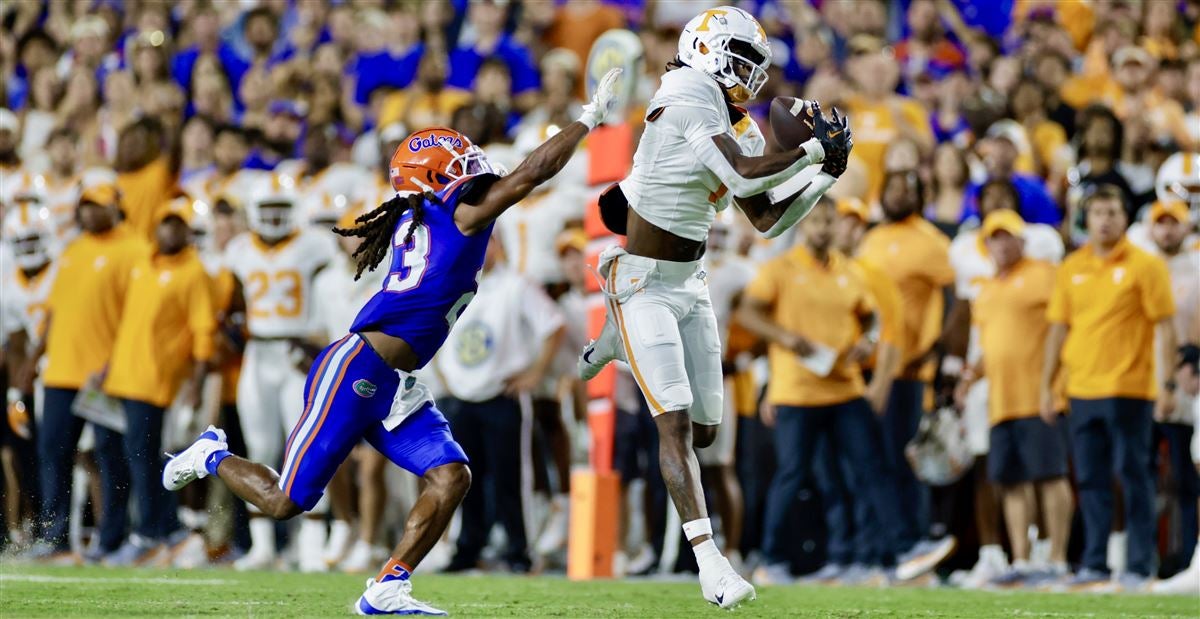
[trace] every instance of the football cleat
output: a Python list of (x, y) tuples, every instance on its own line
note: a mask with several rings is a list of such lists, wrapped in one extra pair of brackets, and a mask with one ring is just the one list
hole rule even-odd
[(585, 381), (590, 380), (600, 373), (609, 362), (616, 360), (625, 360), (622, 348), (622, 343), (615, 324), (609, 317), (605, 323), (598, 337), (587, 344), (583, 350), (579, 359), (577, 367), (579, 377)]
[(205, 463), (207, 458), (215, 452), (229, 449), (224, 431), (210, 425), (188, 448), (171, 458), (164, 467), (162, 479), (163, 486), (169, 491), (177, 491), (193, 481), (206, 477), (208, 473)]
[(360, 597), (356, 603), (354, 609), (357, 615), (401, 615), (446, 616), (447, 612), (428, 605), (413, 598), (411, 594), (412, 585), (409, 580), (393, 580), (381, 583), (377, 582), (373, 579), (367, 579), (367, 590)]
[(950, 535), (936, 541), (924, 540), (920, 542), (900, 558), (896, 576), (900, 581), (909, 581), (928, 573), (952, 555), (957, 548), (957, 542), (954, 536)]
[(704, 599), (725, 609), (732, 608), (743, 602), (756, 599), (756, 592), (753, 586), (734, 570), (731, 564), (724, 557), (720, 557), (718, 564), (709, 569), (701, 571), (699, 578)]

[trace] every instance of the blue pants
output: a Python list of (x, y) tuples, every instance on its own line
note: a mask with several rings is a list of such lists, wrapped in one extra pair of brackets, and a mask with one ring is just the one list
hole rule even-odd
[[(881, 454), (881, 440), (870, 408), (864, 400), (858, 398), (841, 404), (818, 407), (778, 407), (775, 428), (775, 441), (778, 466), (767, 501), (763, 550), (770, 563), (784, 562), (789, 553), (782, 546), (783, 533), (788, 524), (788, 509), (814, 466), (817, 443), (823, 437), (833, 445), (840, 461), (849, 474), (848, 488), (878, 516), (878, 522), (887, 522), (896, 512), (897, 499), (887, 477)], [(896, 543), (895, 529), (886, 526), (872, 532), (887, 550), (883, 559), (885, 564), (894, 562)]]
[(1175, 482), (1175, 490), (1180, 513), (1178, 537), (1179, 545), (1177, 555), (1185, 566), (1190, 559), (1195, 549), (1198, 535), (1197, 508), (1197, 500), (1200, 495), (1200, 481), (1195, 464), (1192, 462), (1190, 449), (1194, 428), (1190, 425), (1170, 423), (1155, 424), (1157, 432), (1166, 440), (1168, 447), (1167, 457), (1171, 475)]
[(1114, 505), (1112, 481), (1114, 474), (1120, 479), (1124, 498), (1127, 540), (1127, 571), (1145, 577), (1151, 576), (1155, 561), (1154, 480), (1151, 474), (1152, 442), (1152, 403), (1145, 400), (1122, 398), (1106, 398), (1093, 400), (1071, 399), (1068, 418), (1084, 532), (1084, 548), (1081, 562), (1084, 567), (1106, 572), (1107, 541), (1112, 528)]
[(449, 398), (442, 401), (455, 435), (460, 439), (472, 462), (474, 483), (464, 499), (462, 506), (462, 525), (454, 560), (456, 564), (471, 564), (476, 562), (487, 543), (493, 524), (498, 521), (504, 528), (508, 544), (503, 558), (512, 567), (527, 570), (529, 561), (522, 505), (521, 436), (522, 417), (518, 402), (511, 397), (499, 396), (483, 402), (471, 402)]
[(396, 465), (420, 477), (433, 468), (452, 463), (467, 463), (467, 457), (451, 435), (447, 422), (431, 402), (427, 402), (389, 432), (381, 423), (389, 414), (394, 396), (400, 387), (400, 374), (385, 363), (358, 334), (351, 334), (326, 347), (315, 359), (306, 380), (304, 412), (288, 439), (278, 486), (299, 506), (307, 512), (316, 505), (332, 477), (354, 446), (365, 440)]
[(925, 384), (921, 381), (907, 380), (895, 380), (883, 419), (883, 451), (885, 464), (893, 481), (899, 504), (899, 509), (894, 518), (887, 518), (883, 522), (892, 522), (898, 527), (899, 543), (898, 550), (903, 551), (909, 549), (928, 532), (930, 517), (930, 493), (928, 487), (917, 480), (904, 454), (905, 446), (915, 435), (924, 412), (923, 401)]
[[(46, 387), (44, 391), (44, 410), (38, 438), (38, 451), (42, 500), (40, 516), (43, 528), (42, 540), (62, 550), (69, 550), (69, 519), (71, 503), (72, 475), (78, 441), (86, 422), (72, 413), (72, 406), (77, 394), (76, 390)], [(94, 455), (100, 474), (102, 502), (99, 529), (100, 550), (106, 553), (116, 550), (123, 541), (128, 522), (129, 474), (120, 434), (93, 424), (95, 439)]]
[(180, 528), (176, 512), (177, 502), (173, 493), (166, 490), (161, 483), (164, 462), (161, 443), (165, 409), (155, 405), (135, 400), (122, 400), (126, 418), (127, 428), (123, 438), (124, 452), (128, 460), (132, 492), (138, 517), (137, 525), (133, 529), (134, 533), (150, 540), (164, 540)]

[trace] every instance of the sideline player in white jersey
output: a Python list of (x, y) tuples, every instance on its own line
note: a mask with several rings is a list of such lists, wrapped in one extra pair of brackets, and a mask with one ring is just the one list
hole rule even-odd
[[(248, 453), (256, 462), (280, 463), (286, 438), (302, 415), (305, 372), (295, 366), (296, 343), (308, 339), (313, 330), (314, 278), (334, 257), (336, 250), (333, 237), (301, 226), (294, 182), (289, 176), (265, 175), (254, 187), (246, 205), (248, 231), (231, 240), (226, 249), (226, 264), (240, 284), (241, 300), (245, 310), (245, 324), (248, 336), (237, 392), (237, 403)], [(275, 562), (275, 523), (269, 518), (260, 517), (251, 510), (251, 550), (235, 565), (240, 569), (261, 569)], [(326, 537), (324, 521), (308, 518), (301, 522), (297, 541), (301, 571), (321, 571), (326, 568), (321, 556)]]
[[(735, 7), (722, 7), (706, 11), (689, 21), (679, 39), (678, 52), (647, 108), (646, 124), (628, 177), (601, 196), (601, 214), (613, 232), (627, 234), (626, 248), (611, 247), (601, 255), (600, 272), (606, 279), (609, 319), (597, 340), (585, 348), (579, 363), (580, 376), (590, 380), (609, 360), (626, 359), (653, 415), (660, 438), (660, 465), (664, 480), (696, 556), (703, 598), (726, 609), (755, 597), (754, 588), (737, 573), (713, 542), (694, 447), (705, 447), (714, 441), (722, 416), (721, 342), (707, 286), (702, 258), (709, 230), (717, 213), (735, 202), (761, 234), (776, 237), (801, 219), (843, 171), (852, 144), (848, 125), (835, 114), (828, 120), (814, 102), (814, 137), (794, 150), (764, 155), (765, 140), (752, 118), (738, 105), (755, 96), (766, 81), (771, 54), (764, 30), (750, 14)], [(808, 166), (820, 167), (819, 173), (800, 175)], [(798, 190), (784, 184), (802, 185)]]
[[(54, 237), (53, 223), (49, 210), (33, 202), (11, 204), (4, 218), (2, 236), (13, 260), (5, 260), (0, 279), (0, 342), (4, 342), (4, 357), (11, 368), (23, 368), (31, 353), (36, 350), (46, 328), (46, 303), (54, 277), (51, 248)], [(38, 508), (37, 461), (34, 439), (34, 393), (23, 392), (19, 386), (12, 385), (7, 392), (8, 419), (0, 421), (0, 446), (7, 452), (3, 462), (5, 479), (18, 486), (8, 490), (5, 510), (10, 540), (19, 545), (32, 540), (33, 518)]]

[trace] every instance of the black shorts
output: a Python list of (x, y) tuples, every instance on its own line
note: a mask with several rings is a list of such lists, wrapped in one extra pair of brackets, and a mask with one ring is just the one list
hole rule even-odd
[(1004, 422), (990, 428), (990, 448), (987, 465), (988, 476), (991, 481), (1002, 484), (1011, 484), (1040, 481), (1067, 475), (1067, 445), (1062, 428), (1066, 421), (1060, 416), (1053, 425), (1046, 424), (1040, 417), (1023, 418)]

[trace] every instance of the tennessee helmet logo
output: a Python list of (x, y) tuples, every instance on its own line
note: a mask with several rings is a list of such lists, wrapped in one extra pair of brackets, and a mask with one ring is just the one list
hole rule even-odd
[(411, 152), (415, 153), (426, 148), (437, 146), (444, 146), (456, 149), (461, 149), (464, 143), (460, 137), (452, 135), (434, 135), (430, 134), (424, 136), (416, 135), (411, 138), (408, 143), (408, 148)]

